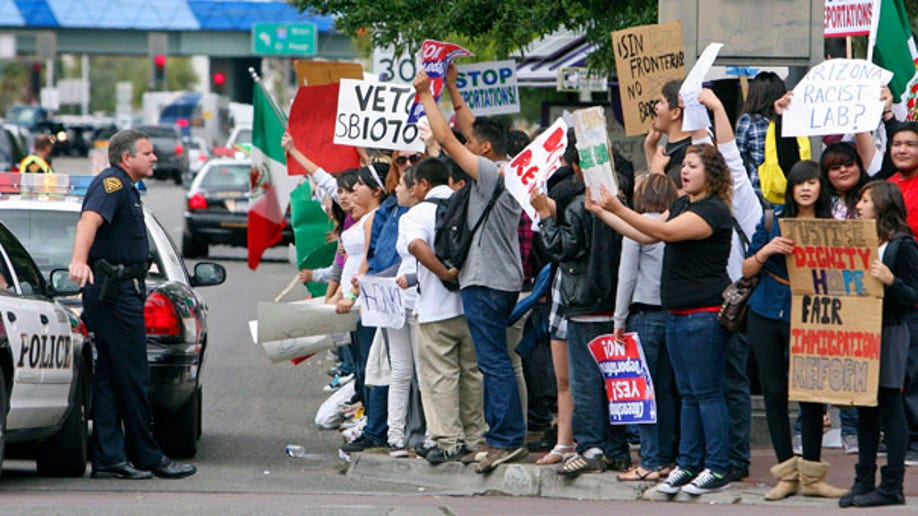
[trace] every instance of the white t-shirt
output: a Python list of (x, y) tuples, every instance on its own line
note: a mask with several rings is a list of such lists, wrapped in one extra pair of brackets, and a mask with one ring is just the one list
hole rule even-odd
[[(416, 302), (416, 311), (419, 323), (430, 323), (450, 319), (464, 314), (459, 291), (450, 291), (444, 287), (440, 279), (422, 264), (417, 263), (418, 283), (418, 296)], [(433, 250), (435, 235), (436, 203), (422, 202), (418, 203), (402, 216), (399, 222), (399, 236), (397, 240), (397, 251), (403, 256), (409, 254), (407, 250), (412, 241), (421, 240)], [(446, 184), (430, 189), (425, 199), (447, 198), (452, 195), (452, 191)]]
[(341, 243), (347, 255), (345, 262), (342, 268), (341, 281), (342, 288), (344, 292), (350, 291), (352, 278), (359, 272), (362, 263), (366, 245), (364, 225), (368, 216), (374, 212), (369, 212), (363, 216), (341, 234)]

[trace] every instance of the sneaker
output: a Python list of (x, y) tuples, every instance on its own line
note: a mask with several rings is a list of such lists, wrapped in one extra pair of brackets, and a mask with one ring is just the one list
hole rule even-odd
[(523, 459), (527, 456), (529, 452), (525, 447), (521, 447), (514, 449), (506, 449), (490, 447), (485, 457), (476, 464), (476, 472), (481, 473), (487, 473), (492, 471), (499, 465), (505, 463)]
[(792, 440), (793, 453), (797, 455), (802, 455), (803, 451), (802, 446), (802, 435), (798, 433), (795, 433)]
[(689, 470), (676, 466), (670, 473), (666, 480), (657, 485), (654, 489), (658, 492), (666, 494), (677, 494), (682, 487), (690, 483), (696, 476)]
[(352, 442), (344, 445), (339, 448), (343, 453), (358, 453), (379, 448), (387, 448), (388, 445), (377, 443), (364, 436), (361, 436)]
[(904, 462), (906, 466), (913, 467), (918, 466), (918, 451), (910, 450), (905, 453), (905, 460)]
[(344, 385), (353, 380), (354, 376), (352, 373), (347, 375), (337, 375), (333, 378), (329, 384), (323, 387), (323, 391), (328, 392), (333, 392), (337, 390)]
[(857, 454), (859, 450), (857, 435), (842, 435), (842, 446), (844, 453), (849, 454)]
[(332, 377), (332, 378), (336, 376), (341, 375), (342, 372), (340, 363), (339, 364), (326, 371), (327, 376)]
[(403, 445), (390, 445), (389, 449), (389, 453), (390, 457), (395, 458), (409, 458), (409, 452), (407, 446)]
[(609, 462), (603, 453), (599, 453), (591, 458), (581, 454), (576, 454), (563, 463), (556, 471), (557, 474), (562, 475), (568, 478), (574, 478), (584, 473), (601, 473), (608, 469)]
[(463, 464), (467, 465), (477, 463), (486, 458), (488, 449), (487, 445), (482, 444), (474, 451), (472, 451), (461, 457), (460, 460)]
[(732, 465), (730, 465), (725, 476), (729, 482), (737, 482), (743, 480), (749, 476), (749, 472), (748, 467)]
[(714, 473), (707, 469), (705, 469), (690, 483), (682, 487), (682, 491), (696, 496), (725, 489), (730, 483), (725, 475)]
[(464, 447), (466, 446), (457, 446), (450, 450), (445, 450), (439, 447), (436, 447), (427, 453), (426, 458), (431, 465), (438, 465), (446, 462), (459, 461), (463, 456), (468, 454), (469, 450)]
[(418, 458), (426, 458), (429, 453), (435, 449), (436, 449), (436, 444), (431, 444), (425, 443), (415, 448), (415, 452)]

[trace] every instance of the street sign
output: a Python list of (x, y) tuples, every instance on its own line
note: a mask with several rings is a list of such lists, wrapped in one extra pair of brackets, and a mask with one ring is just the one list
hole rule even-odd
[(261, 55), (304, 56), (311, 56), (316, 55), (317, 43), (317, 26), (312, 23), (298, 23), (294, 24), (276, 23), (255, 23), (252, 29), (252, 45), (253, 53)]

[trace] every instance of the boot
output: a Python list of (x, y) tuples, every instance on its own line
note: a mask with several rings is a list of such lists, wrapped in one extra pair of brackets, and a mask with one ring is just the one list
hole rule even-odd
[(793, 456), (792, 458), (771, 467), (770, 471), (777, 481), (777, 485), (764, 495), (764, 500), (773, 501), (781, 500), (798, 492), (799, 486), (798, 461), (799, 457)]
[(879, 487), (871, 492), (854, 497), (853, 504), (859, 507), (868, 507), (888, 505), (904, 505), (905, 501), (903, 490), (904, 468), (891, 469), (889, 466), (884, 466), (881, 470), (881, 475), (882, 479)]
[(876, 465), (874, 464), (867, 466), (862, 465), (859, 463), (855, 465), (856, 474), (855, 481), (850, 491), (840, 498), (839, 505), (841, 508), (845, 508), (854, 506), (854, 499), (862, 495), (872, 492), (876, 489), (875, 482)]
[(810, 496), (830, 498), (839, 498), (846, 494), (846, 490), (834, 487), (824, 482), (829, 466), (828, 462), (820, 462), (808, 461), (801, 458), (798, 461), (798, 466), (800, 485), (800, 493), (806, 496)]

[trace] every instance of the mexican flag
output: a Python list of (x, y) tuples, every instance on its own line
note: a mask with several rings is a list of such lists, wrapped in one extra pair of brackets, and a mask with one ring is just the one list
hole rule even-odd
[(260, 82), (256, 81), (253, 98), (254, 113), (252, 135), (252, 162), (250, 192), (251, 197), (247, 231), (248, 257), (248, 265), (250, 269), (256, 269), (265, 250), (277, 243), (281, 240), (281, 230), (286, 225), (285, 214), (290, 199), (290, 195), (300, 182), (300, 178), (288, 176), (285, 154), (280, 142), (287, 121), (285, 116), (275, 105), (263, 88)]
[(902, 0), (877, 0), (880, 7), (878, 19), (875, 15), (868, 44), (868, 53), (872, 52), (873, 62), (895, 74), (889, 85), (896, 105), (897, 117), (901, 119), (903, 114), (910, 120), (918, 119), (918, 83), (916, 83), (916, 63), (918, 63), (918, 55), (908, 16)]

